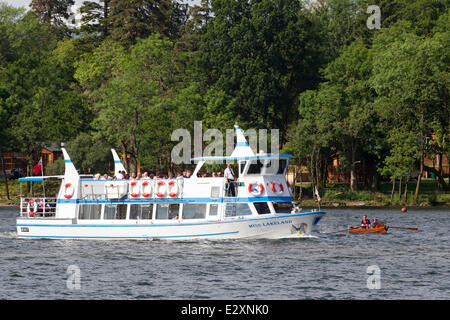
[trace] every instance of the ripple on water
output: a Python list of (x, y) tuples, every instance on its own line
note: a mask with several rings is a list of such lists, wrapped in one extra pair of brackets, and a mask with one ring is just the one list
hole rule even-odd
[[(331, 209), (319, 223), (315, 238), (303, 239), (210, 241), (205, 239), (198, 241), (168, 241), (160, 240), (138, 241), (91, 241), (18, 239), (15, 232), (16, 210), (0, 208), (0, 299), (116, 299), (449, 299), (449, 275), (448, 228), (450, 216), (445, 210), (421, 211), (409, 210), (407, 215), (391, 210), (373, 210)], [(398, 226), (418, 226), (421, 230), (417, 232), (393, 229), (386, 234), (356, 235), (345, 233), (327, 234), (358, 222), (363, 213)], [(381, 290), (369, 290), (366, 285), (368, 275), (367, 266), (377, 265), (381, 272)], [(76, 292), (67, 288), (66, 282), (70, 275), (67, 271), (70, 265), (79, 266), (81, 289)]]

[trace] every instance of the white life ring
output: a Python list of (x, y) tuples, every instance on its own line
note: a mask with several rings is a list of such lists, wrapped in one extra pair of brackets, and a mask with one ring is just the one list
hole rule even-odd
[[(273, 182), (271, 184), (271, 188), (273, 192), (277, 194), (281, 194), (284, 193), (284, 188), (282, 184), (281, 183)], [(278, 185), (278, 189), (277, 191), (276, 185)]]
[(138, 196), (139, 194), (139, 187), (137, 182), (135, 181), (131, 181), (130, 184), (129, 189), (130, 187), (130, 196), (134, 198)]
[[(34, 216), (36, 214), (37, 210), (37, 202), (33, 199), (32, 199), (28, 202), (27, 207), (27, 211), (30, 216)], [(34, 210), (31, 210), (32, 209)]]
[(172, 180), (168, 182), (168, 193), (170, 197), (176, 197), (179, 191), (179, 188), (177, 182), (173, 180)]
[[(253, 195), (258, 196), (259, 196), (263, 193), (264, 189), (264, 186), (255, 182), (254, 184), (249, 184), (248, 188), (248, 192)], [(253, 185), (257, 186), (255, 187), (257, 188), (252, 188)]]
[(141, 185), (141, 195), (146, 198), (150, 196), (152, 191), (152, 185), (150, 181), (143, 181)]
[(65, 187), (64, 197), (67, 199), (69, 199), (73, 196), (74, 192), (74, 188), (72, 184), (73, 183), (67, 182), (69, 183), (66, 183), (64, 187)]
[(157, 184), (155, 192), (156, 196), (160, 198), (165, 196), (166, 192), (166, 185), (164, 181), (158, 181)]

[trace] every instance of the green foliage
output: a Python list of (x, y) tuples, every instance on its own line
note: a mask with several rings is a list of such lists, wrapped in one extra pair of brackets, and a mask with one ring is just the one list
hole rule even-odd
[[(286, 128), (292, 120), (292, 112), (295, 112), (295, 99), (300, 92), (313, 86), (318, 81), (317, 70), (320, 65), (319, 45), (320, 39), (304, 6), (301, 1), (228, 1), (218, 0), (212, 2), (212, 13), (214, 17), (206, 25), (199, 44), (199, 74), (205, 86), (212, 86), (215, 92), (222, 92), (236, 101), (231, 105), (221, 105), (226, 114), (231, 112), (234, 118), (240, 118), (243, 124), (256, 128)], [(286, 139), (285, 134), (282, 130), (282, 144)]]
[[(82, 10), (85, 14), (81, 27), (70, 34), (62, 21), (72, 0), (32, 0), (32, 10), (27, 12), (0, 2), (0, 152), (12, 149), (26, 152), (30, 166), (39, 158), (41, 145), (65, 141), (78, 169), (83, 172), (102, 173), (111, 168), (110, 147), (125, 156), (128, 171), (136, 170), (138, 163), (148, 171), (173, 169), (170, 157), (172, 147), (171, 132), (182, 127), (193, 133), (194, 121), (202, 121), (203, 129), (216, 128), (224, 132), (237, 122), (244, 128), (281, 129), (281, 147), (294, 155), (294, 163), (308, 166), (314, 185), (325, 186), (328, 166), (333, 158), (338, 158), (340, 170), (362, 173), (372, 181), (381, 176), (392, 181), (419, 176), (420, 171), (427, 169), (423, 161), (425, 154), (438, 156), (449, 153), (449, 45), (450, 41), (448, 0), (320, 0), (312, 2), (297, 0), (249, 0), (245, 1), (205, 0), (188, 7), (174, 0), (150, 1), (129, 1), (109, 0), (84, 2)], [(366, 25), (368, 5), (378, 5), (381, 10), (381, 30), (369, 30)], [(364, 196), (354, 191), (362, 186), (353, 181), (352, 186), (356, 199)], [(60, 172), (61, 166), (57, 162), (53, 172)], [(446, 185), (441, 176), (439, 185)]]

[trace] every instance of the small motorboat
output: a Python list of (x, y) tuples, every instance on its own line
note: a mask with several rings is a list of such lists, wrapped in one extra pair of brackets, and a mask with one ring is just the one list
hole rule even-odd
[(376, 226), (368, 228), (367, 228), (359, 226), (350, 226), (348, 230), (351, 233), (387, 233), (387, 230), (390, 228), (384, 224), (381, 224)]

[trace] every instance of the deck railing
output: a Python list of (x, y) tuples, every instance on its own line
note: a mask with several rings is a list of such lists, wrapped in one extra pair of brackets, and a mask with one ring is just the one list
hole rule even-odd
[(20, 217), (29, 217), (31, 218), (36, 217), (55, 217), (56, 211), (56, 198), (52, 197), (51, 198), (47, 197), (22, 197), (20, 204)]

